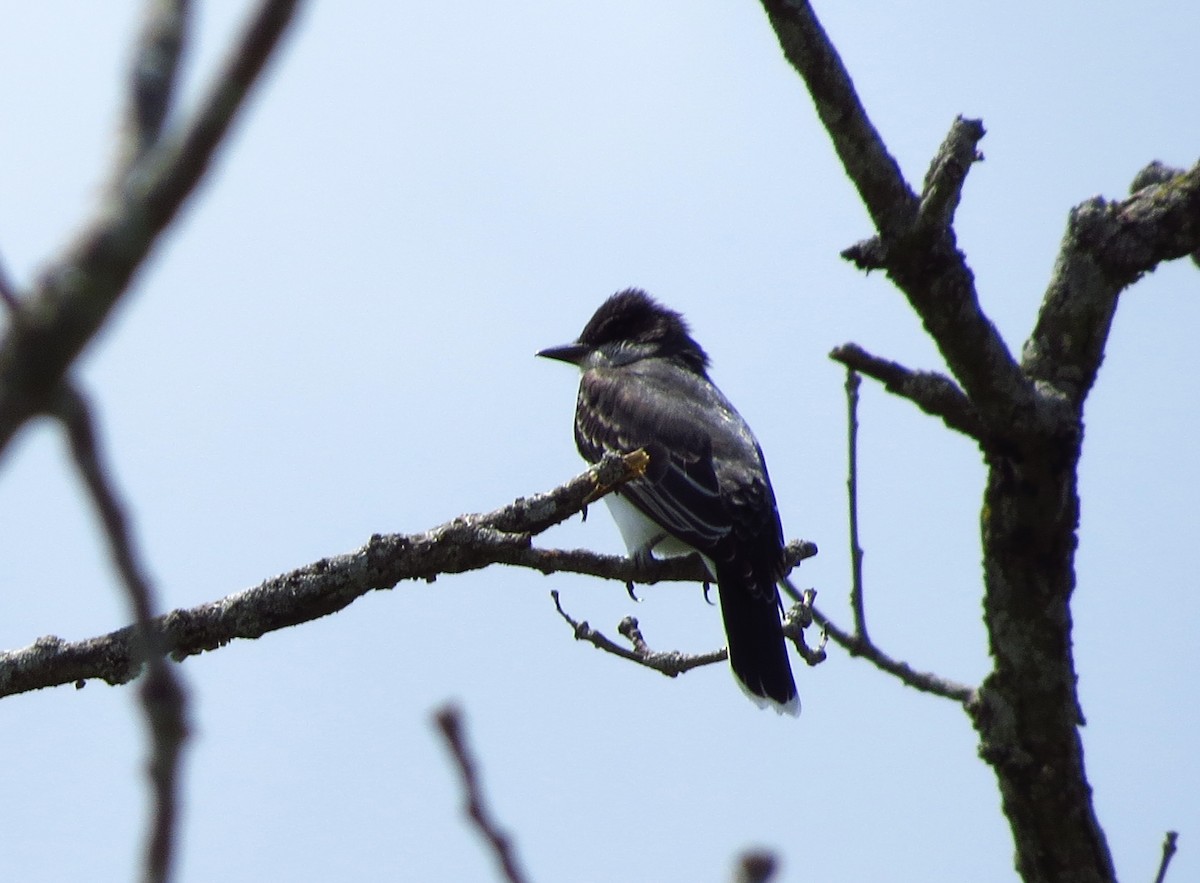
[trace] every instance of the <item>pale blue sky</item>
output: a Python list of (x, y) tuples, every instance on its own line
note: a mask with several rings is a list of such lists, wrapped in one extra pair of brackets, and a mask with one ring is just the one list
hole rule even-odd
[[(714, 361), (713, 376), (756, 430), (770, 465), (786, 532), (822, 547), (796, 578), (846, 622), (843, 373), (825, 354), (847, 340), (916, 368), (942, 368), (920, 325), (880, 274), (862, 277), (836, 255), (869, 232), (867, 219), (755, 2), (448, 4), (315, 3), (308, 9), (209, 178), (81, 365), (164, 605), (193, 606), (362, 543), (374, 532), (415, 531), (555, 485), (581, 469), (569, 432), (577, 375), (532, 353), (574, 337), (604, 296), (637, 284), (686, 314)], [(575, 643), (548, 598), (557, 587), (569, 612), (611, 633), (632, 612), (655, 647), (700, 651), (723, 644), (718, 615), (692, 586), (647, 587), (635, 606), (616, 583), (498, 568), (368, 596), (336, 616), (188, 660), (181, 668), (193, 698), (179, 880), (496, 880), (490, 857), (459, 815), (460, 792), (428, 717), (446, 699), (461, 701), (493, 805), (532, 880), (722, 881), (742, 848), (766, 845), (783, 857), (782, 881), (1012, 881), (1011, 840), (967, 717), (951, 703), (916, 693), (835, 649), (822, 667), (796, 670), (805, 710), (798, 721), (757, 712), (720, 666), (670, 680)], [(1028, 335), (1071, 206), (1097, 193), (1118, 198), (1149, 159), (1187, 166), (1197, 158), (1200, 6), (1178, 3), (819, 4), (872, 117), (911, 180), (918, 181), (956, 113), (982, 117), (988, 130), (957, 223), (986, 308), (1013, 349)], [(1151, 879), (1166, 828), (1183, 832), (1171, 880), (1200, 877), (1194, 564), (1197, 392), (1188, 369), (1200, 322), (1197, 269), (1185, 263), (1156, 271), (1124, 297), (1088, 416), (1075, 637), (1090, 778), (1121, 878)], [(983, 465), (967, 442), (866, 382), (862, 408), (862, 526), (872, 635), (890, 652), (955, 679), (977, 681), (986, 670), (977, 529)], [(22, 284), (67, 240), (103, 188), (137, 3), (10, 5), (0, 45), (0, 256)], [(133, 689), (91, 684), (5, 699), (0, 705), (1, 877), (28, 881), (133, 878), (145, 823), (144, 738)], [(78, 640), (123, 625), (128, 617), (54, 426), (32, 426), (0, 460), (0, 648), (23, 647), (45, 633)], [(240, 9), (204, 3), (187, 82), (203, 83)], [(601, 510), (546, 535), (544, 543), (621, 551), (616, 530)]]

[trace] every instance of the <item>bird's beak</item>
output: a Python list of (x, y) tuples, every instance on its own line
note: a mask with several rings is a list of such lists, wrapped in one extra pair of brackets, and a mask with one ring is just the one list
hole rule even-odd
[(591, 348), (583, 344), (577, 343), (563, 345), (547, 348), (536, 353), (537, 356), (566, 362), (578, 366), (589, 353)]

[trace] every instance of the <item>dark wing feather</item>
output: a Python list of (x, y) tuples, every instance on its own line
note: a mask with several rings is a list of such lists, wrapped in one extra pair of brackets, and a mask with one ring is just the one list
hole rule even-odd
[(659, 360), (645, 360), (635, 368), (589, 370), (585, 373), (580, 386), (575, 429), (578, 448), (588, 462), (597, 462), (608, 450), (624, 453), (640, 448), (648, 450), (650, 461), (646, 475), (625, 485), (621, 491), (634, 505), (673, 536), (708, 554), (733, 528), (714, 465), (712, 436), (696, 412), (694, 395), (669, 394), (663, 383), (671, 373), (670, 387), (678, 391), (681, 380), (691, 384), (691, 374)]

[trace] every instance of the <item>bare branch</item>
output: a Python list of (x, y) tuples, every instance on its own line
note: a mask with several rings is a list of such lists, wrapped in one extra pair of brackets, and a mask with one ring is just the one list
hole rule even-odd
[(139, 656), (149, 659), (148, 672), (139, 692), (150, 735), (151, 749), (149, 772), (154, 794), (152, 820), (146, 848), (146, 879), (155, 883), (169, 879), (173, 858), (177, 808), (177, 774), (182, 746), (187, 734), (185, 693), (173, 669), (164, 661), (152, 623), (154, 608), (153, 592), (139, 559), (124, 510), (104, 467), (91, 412), (85, 397), (76, 390), (63, 387), (56, 412), (67, 432), (73, 457), (102, 522), (112, 557), (136, 620), (130, 638)]
[(846, 171), (879, 231), (888, 236), (894, 231), (908, 228), (916, 218), (919, 201), (904, 179), (898, 164), (892, 156), (866, 113), (840, 57), (808, 3), (800, 0), (763, 0), (763, 5), (779, 39), (784, 55), (804, 80), (820, 118)]
[[(976, 148), (985, 133), (981, 122), (958, 116), (933, 160), (927, 172), (914, 226), (915, 235), (934, 239), (951, 229), (967, 174), (972, 164), (984, 159)], [(863, 270), (888, 269), (888, 248), (878, 235), (845, 249), (840, 255)]]
[[(692, 555), (662, 558), (633, 558), (622, 555), (606, 555), (582, 549), (567, 550), (545, 549), (530, 546), (516, 550), (504, 563), (538, 570), (546, 574), (557, 572), (579, 573), (622, 582), (627, 584), (650, 585), (663, 581), (682, 582), (705, 582), (711, 578), (701, 558), (697, 555)], [(792, 540), (785, 548), (785, 573), (794, 569), (800, 562), (817, 554), (817, 546), (809, 541)]]
[[(632, 650), (624, 647), (593, 628), (585, 621), (576, 620), (564, 610), (558, 590), (552, 590), (551, 595), (558, 613), (572, 628), (576, 639), (588, 642), (598, 649), (659, 672), (669, 677), (675, 677), (689, 670), (727, 660), (728, 653), (726, 648), (701, 654), (686, 654), (679, 651), (654, 651), (642, 634), (637, 618), (627, 616), (618, 624), (618, 632), (631, 644)], [(815, 591), (810, 588), (799, 594), (785, 576), (781, 580), (794, 597), (799, 597), (800, 601), (791, 608), (783, 622), (783, 634), (791, 639), (808, 665), (814, 666), (825, 660), (826, 637), (823, 633), (816, 649), (808, 647), (804, 632), (814, 621), (812, 609)], [(689, 557), (686, 561), (694, 560), (702, 577), (707, 575), (700, 560)], [(793, 543), (789, 547), (801, 545)]]
[[(914, 688), (965, 703), (974, 701), (975, 689), (942, 678), (934, 674), (918, 672), (903, 662), (894, 660), (872, 643), (867, 630), (864, 597), (864, 583), (861, 564), (863, 554), (858, 535), (857, 493), (858, 378), (852, 367), (847, 373), (846, 389), (847, 397), (848, 490), (849, 534), (852, 567), (850, 603), (854, 621), (854, 634), (843, 631), (814, 607), (815, 593), (812, 589), (805, 591), (802, 603), (793, 609), (793, 616), (799, 618), (797, 630), (802, 641), (804, 628), (814, 620), (824, 629), (818, 653), (823, 660), (826, 637), (830, 637), (854, 656), (861, 656)], [(867, 356), (870, 365), (889, 375), (908, 370)], [(852, 350), (849, 355), (853, 360), (864, 361)]]
[(162, 137), (132, 166), (115, 193), (110, 193), (95, 217), (49, 267), (19, 310), (21, 321), (12, 321), (0, 343), (0, 451), (5, 448), (19, 427), (34, 414), (46, 410), (72, 362), (100, 328), (150, 250), (202, 177), (291, 19), (299, 0), (263, 0), (197, 111), (177, 135)]
[(912, 192), (869, 119), (836, 52), (806, 0), (762, 0), (786, 56), (802, 76), (828, 134), (875, 225), (878, 237), (846, 252), (863, 268), (885, 268), (922, 320), (953, 373), (985, 421), (992, 426), (1009, 427), (1018, 412), (1038, 417), (1033, 390), (997, 331), (980, 308), (972, 274), (956, 244), (951, 222), (965, 175), (975, 157), (975, 145), (984, 132), (979, 122), (957, 118), (934, 163), (921, 200)]
[(871, 642), (863, 640), (841, 629), (819, 610), (814, 608), (814, 620), (824, 628), (833, 641), (853, 655), (864, 658), (881, 670), (893, 675), (905, 684), (920, 691), (947, 698), (969, 707), (977, 701), (977, 689), (945, 678), (933, 673), (917, 671), (906, 662), (892, 658)]
[(968, 172), (973, 164), (984, 159), (976, 147), (986, 133), (981, 120), (963, 118), (960, 114), (956, 119), (934, 158), (926, 175), (918, 211), (917, 226), (933, 233), (951, 228)]
[(435, 721), (446, 742), (460, 775), (466, 799), (466, 811), (469, 818), (488, 844), (508, 883), (524, 883), (525, 877), (518, 864), (510, 837), (500, 829), (486, 805), (476, 765), (467, 746), (462, 712), (456, 706), (446, 705), (435, 714)]
[(850, 555), (851, 559), (851, 594), (850, 599), (854, 622), (855, 634), (864, 641), (869, 641), (865, 610), (862, 565), (864, 553), (859, 540), (858, 521), (858, 476), (857, 441), (859, 425), (857, 415), (860, 380), (858, 374), (852, 369), (848, 369), (845, 386), (847, 401), (847, 424), (848, 468), (847, 482)]
[[(464, 572), (498, 563), (519, 564), (534, 535), (580, 511), (599, 489), (609, 490), (640, 473), (636, 454), (606, 457), (602, 462), (552, 491), (519, 500), (490, 513), (462, 516), (429, 531), (413, 535), (375, 535), (358, 551), (318, 561), (224, 598), (189, 609), (178, 609), (152, 620), (152, 633), (160, 651), (180, 660), (240, 638), (249, 639), (338, 611), (371, 590), (390, 588), (405, 579), (435, 580), (439, 574)], [(0, 697), (42, 688), (99, 678), (111, 684), (127, 683), (138, 674), (146, 654), (133, 625), (101, 636), (69, 644), (54, 636), (40, 638), (27, 648), (0, 653)], [(650, 573), (657, 578), (675, 578), (670, 573)], [(537, 566), (546, 570), (545, 558)]]
[(775, 875), (778, 870), (778, 861), (773, 853), (763, 850), (752, 850), (745, 853), (740, 857), (736, 866), (733, 878), (734, 883), (768, 883)]
[(121, 179), (158, 139), (174, 98), (181, 58), (185, 44), (190, 7), (190, 0), (148, 0), (141, 32), (134, 50), (130, 74), (128, 101), (122, 135), (121, 159), (117, 163), (117, 180)]
[(598, 649), (646, 667), (672, 678), (696, 668), (724, 661), (729, 657), (726, 649), (700, 654), (685, 654), (678, 651), (656, 652), (650, 648), (641, 632), (637, 619), (633, 617), (625, 617), (618, 626), (619, 633), (629, 641), (633, 649), (627, 649), (593, 628), (585, 621), (577, 621), (563, 609), (558, 591), (552, 590), (551, 595), (558, 613), (573, 629), (575, 638), (590, 643)]
[(830, 353), (830, 358), (883, 383), (888, 391), (912, 402), (929, 415), (940, 418), (947, 427), (962, 433), (977, 441), (983, 442), (984, 428), (977, 412), (969, 400), (954, 381), (942, 374), (936, 372), (914, 371), (898, 363), (872, 355), (851, 342), (836, 348)]
[[(783, 621), (783, 632), (786, 637), (791, 639), (808, 665), (812, 667), (824, 662), (827, 657), (825, 649), (829, 637), (823, 629), (816, 648), (810, 648), (807, 643), (805, 633), (815, 620), (813, 609), (816, 593), (814, 589), (809, 588), (800, 593), (800, 600), (790, 608)], [(796, 594), (793, 588), (791, 593)]]
[(1155, 883), (1164, 883), (1169, 865), (1177, 849), (1178, 832), (1174, 831), (1168, 831), (1165, 836), (1162, 848), (1162, 855), (1159, 868), (1155, 879)]
[[(1200, 249), (1200, 162), (1187, 171), (1141, 187), (1123, 201), (1110, 201), (1097, 197), (1074, 207), (1035, 329), (1025, 347), (1022, 365), (1027, 373), (1067, 399), (1074, 410), (1080, 410), (1099, 369), (1120, 292), (1162, 262), (1188, 256)], [(1149, 174), (1145, 169), (1134, 182), (1152, 181), (1166, 170), (1160, 168)]]

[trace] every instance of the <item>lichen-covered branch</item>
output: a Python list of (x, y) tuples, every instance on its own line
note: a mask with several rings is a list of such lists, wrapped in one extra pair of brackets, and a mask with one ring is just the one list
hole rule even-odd
[(1144, 185), (1124, 200), (1112, 201), (1096, 196), (1071, 210), (1066, 231), (1034, 331), (1025, 345), (1022, 366), (1025, 372), (1055, 394), (1066, 398), (1074, 411), (1079, 409), (1096, 379), (1120, 292), (1162, 262), (1181, 258), (1200, 250), (1200, 162), (1190, 169)]
[[(403, 580), (433, 580), (443, 574), (459, 573), (498, 564), (530, 567), (545, 573), (560, 571), (585, 573), (626, 582), (651, 583), (662, 580), (703, 580), (703, 563), (693, 558), (636, 563), (625, 558), (533, 548), (531, 538), (582, 510), (600, 490), (609, 491), (639, 473), (645, 464), (636, 451), (633, 455), (606, 457), (601, 463), (549, 492), (521, 498), (493, 512), (462, 516), (426, 532), (412, 535), (375, 535), (360, 549), (312, 563), (221, 599), (187, 609), (177, 609), (154, 619), (153, 625), (161, 650), (177, 660), (219, 647), (235, 639), (251, 639), (336, 612), (372, 590), (392, 588)], [(137, 675), (144, 659), (132, 625), (107, 634), (73, 643), (47, 636), (20, 650), (0, 652), (0, 697), (42, 688), (97, 679), (113, 684), (126, 683)], [(788, 546), (792, 564), (816, 553), (812, 543), (794, 542)]]
[(859, 266), (884, 269), (915, 310), (956, 378), (986, 423), (1005, 427), (1018, 415), (1038, 416), (1032, 388), (997, 331), (980, 308), (972, 274), (957, 246), (951, 221), (966, 174), (977, 155), (976, 146), (984, 131), (979, 121), (957, 118), (933, 162), (921, 197), (913, 192), (873, 126), (837, 53), (806, 0), (762, 0), (786, 58), (801, 75), (843, 165), (876, 226), (876, 237), (846, 252)]
[(551, 595), (558, 613), (570, 625), (577, 640), (584, 641), (607, 653), (636, 663), (672, 678), (693, 669), (724, 661), (729, 657), (726, 648), (698, 654), (689, 654), (678, 651), (653, 651), (643, 635), (636, 617), (626, 617), (618, 624), (618, 632), (629, 642), (630, 648), (619, 644), (591, 626), (585, 621), (576, 620), (564, 610), (558, 591), (552, 591)]
[(870, 122), (837, 55), (806, 0), (762, 0), (786, 56), (802, 76), (835, 149), (875, 223), (875, 235), (843, 253), (863, 269), (882, 269), (904, 294), (947, 363), (953, 379), (923, 376), (846, 347), (834, 354), (978, 441), (988, 469), (980, 522), (984, 571), (984, 609), (993, 669), (977, 690), (937, 683), (880, 653), (863, 634), (848, 635), (824, 620), (833, 640), (904, 680), (963, 702), (979, 734), (981, 755), (993, 768), (1015, 845), (1017, 871), (1025, 881), (1114, 881), (1113, 862), (1092, 802), (1078, 729), (1082, 722), (1072, 650), (1071, 601), (1080, 511), (1077, 470), (1082, 446), (1084, 401), (1097, 376), (1121, 291), (1162, 262), (1200, 253), (1200, 164), (1184, 172), (1153, 163), (1136, 176), (1133, 194), (1122, 200), (1090, 199), (1074, 209), (1035, 327), (1017, 362), (980, 306), (972, 273), (957, 245), (952, 221), (984, 130), (979, 122), (958, 117), (930, 166), (921, 197), (913, 195)]

